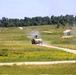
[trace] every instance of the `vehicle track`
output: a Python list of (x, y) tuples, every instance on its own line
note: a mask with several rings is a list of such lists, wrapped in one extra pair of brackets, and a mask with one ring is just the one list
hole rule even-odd
[(58, 47), (54, 46), (51, 46), (44, 44), (38, 46), (50, 47), (48, 48), (53, 48), (61, 50), (68, 52), (75, 54), (76, 54), (76, 50), (65, 48)]
[(71, 60), (67, 61), (54, 61), (42, 62), (16, 62), (4, 63), (0, 63), (0, 66), (5, 66), (5, 65), (9, 66), (18, 65), (18, 66), (21, 65), (44, 65), (57, 64), (70, 63), (76, 63), (76, 61), (74, 60), (71, 61)]

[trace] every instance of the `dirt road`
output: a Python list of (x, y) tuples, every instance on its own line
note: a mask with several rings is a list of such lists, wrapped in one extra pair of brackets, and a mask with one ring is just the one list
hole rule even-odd
[(50, 47), (48, 48), (53, 48), (61, 50), (68, 52), (75, 54), (76, 54), (76, 50), (65, 48), (58, 47), (54, 46), (50, 46), (45, 44), (41, 45), (40, 46)]
[(10, 66), (15, 65), (46, 65), (53, 64), (57, 64), (70, 63), (76, 63), (76, 61), (74, 60), (72, 61), (55, 61), (43, 62), (18, 62), (6, 63), (0, 63), (0, 66), (6, 65)]

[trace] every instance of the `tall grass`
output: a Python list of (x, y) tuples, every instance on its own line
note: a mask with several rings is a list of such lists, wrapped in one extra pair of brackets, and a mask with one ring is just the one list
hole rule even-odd
[[(61, 50), (50, 48), (43, 47), (35, 45), (28, 44), (22, 45), (24, 44), (20, 45), (22, 44), (13, 44), (15, 45), (11, 44), (13, 45), (9, 45), (3, 46), (0, 50), (0, 62), (11, 62), (20, 61), (18, 62), (25, 61), (52, 61), (65, 60), (76, 60), (76, 55), (71, 53), (66, 52)], [(67, 58), (68, 56), (68, 59)]]
[[(76, 41), (75, 39), (76, 37), (75, 37), (68, 39), (61, 39), (62, 34), (63, 36), (63, 31), (67, 28), (62, 28), (56, 29), (55, 26), (47, 25), (45, 26), (37, 26), (23, 27), (23, 28), (21, 31), (18, 27), (8, 28), (0, 28), (0, 62), (6, 62), (10, 61), (8, 62), (19, 61), (51, 61), (55, 60), (53, 61), (58, 60), (67, 60), (66, 57), (68, 57), (68, 60), (74, 60), (76, 59), (76, 55), (74, 54), (73, 54), (66, 52), (55, 49), (50, 48), (42, 47), (36, 45), (32, 45), (31, 42), (31, 38), (26, 37), (29, 36), (29, 35), (33, 30), (41, 32), (40, 33), (40, 35), (44, 42), (45, 43), (50, 44), (48, 45), (53, 45), (63, 47), (74, 49), (76, 49), (76, 44), (75, 40)], [(47, 33), (43, 31), (48, 31), (52, 33)], [(73, 40), (74, 42), (74, 43), (72, 42)]]
[(0, 74), (3, 75), (7, 75), (5, 74), (10, 75), (26, 75), (24, 74), (29, 75), (42, 75), (40, 74), (45, 75), (76, 75), (76, 62), (75, 64), (73, 63), (69, 64), (61, 64), (47, 65), (27, 65), (15, 66), (17, 65), (9, 66), (0, 66)]

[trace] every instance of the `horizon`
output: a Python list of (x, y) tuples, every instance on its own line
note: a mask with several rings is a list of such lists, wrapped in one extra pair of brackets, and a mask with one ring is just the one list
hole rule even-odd
[[(61, 16), (71, 15), (73, 14), (65, 14), (67, 15), (62, 15), (54, 16), (56, 15), (46, 16), (37, 16), (29, 17), (25, 16), (22, 18), (11, 18), (13, 17), (9, 18), (4, 16), (1, 18), (0, 19), (2, 19), (4, 17), (8, 19), (24, 19), (25, 17), (30, 18), (39, 17), (43, 17), (41, 18), (46, 17), (52, 18), (50, 17), (52, 16), (56, 17)], [(76, 15), (72, 15), (75, 17)]]

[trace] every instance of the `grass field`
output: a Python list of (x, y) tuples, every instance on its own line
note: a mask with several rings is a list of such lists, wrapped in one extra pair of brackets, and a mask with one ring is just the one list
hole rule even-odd
[[(48, 61), (63, 60), (67, 60), (67, 56), (68, 58), (68, 60), (76, 60), (76, 55), (71, 53), (66, 52), (55, 49), (50, 48), (42, 47), (36, 45), (32, 45), (31, 43), (31, 39), (33, 38), (31, 38), (26, 37), (30, 35), (29, 34), (33, 31), (38, 31), (40, 35), (44, 42), (45, 43), (51, 45), (53, 45), (67, 48), (76, 49), (76, 34), (73, 38), (65, 39), (61, 39), (62, 34), (63, 36), (63, 31), (68, 27), (62, 28), (62, 27), (58, 29), (55, 28), (55, 26), (49, 26), (51, 25), (47, 26), (49, 25), (45, 26), (47, 25), (43, 26), (35, 26), (27, 27), (23, 27), (23, 29), (19, 29), (18, 27), (8, 28), (0, 28), (0, 62), (7, 62), (22, 61)], [(48, 32), (44, 32), (44, 31), (48, 31)], [(49, 31), (51, 33), (48, 33)]]
[(47, 65), (27, 65), (15, 66), (17, 65), (9, 66), (0, 66), (0, 75), (76, 75), (76, 63), (72, 63), (70, 64), (61, 64)]
[[(45, 26), (47, 25), (43, 26), (37, 26), (27, 27), (23, 27), (23, 29), (19, 29), (18, 27), (6, 28), (0, 28), (0, 62), (14, 62), (31, 61), (56, 61), (60, 60), (58, 61), (67, 60), (76, 60), (76, 54), (69, 53), (61, 50), (50, 48), (43, 47), (36, 45), (32, 45), (31, 43), (31, 39), (33, 38), (28, 38), (29, 34), (33, 31), (35, 31), (39, 32), (39, 33), (45, 44), (57, 46), (62, 47), (73, 49), (75, 49), (76, 51), (76, 36), (74, 33), (73, 35), (74, 37), (67, 39), (61, 39), (62, 34), (63, 36), (63, 31), (67, 29), (67, 27), (64, 28), (62, 27), (58, 29), (55, 28), (55, 26), (49, 26), (51, 25), (47, 26), (49, 25)], [(11, 66), (0, 66), (0, 75), (76, 75), (76, 63), (72, 63), (70, 64), (62, 64), (46, 65), (23, 65), (19, 66), (15, 65)]]

